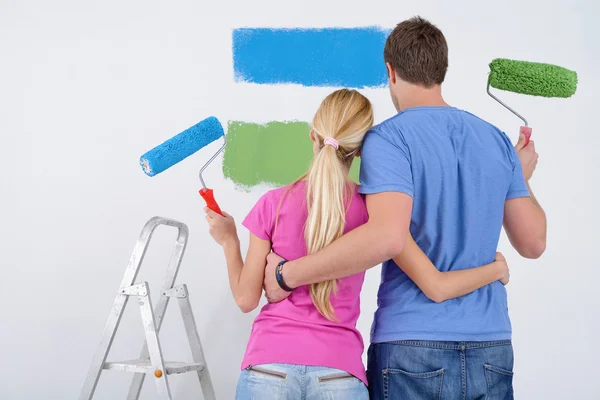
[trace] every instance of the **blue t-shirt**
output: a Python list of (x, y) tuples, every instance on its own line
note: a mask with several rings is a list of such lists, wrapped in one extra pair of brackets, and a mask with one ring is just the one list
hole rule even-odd
[[(437, 268), (442, 272), (472, 268), (494, 261), (502, 225), (505, 200), (529, 196), (518, 157), (508, 137), (497, 128), (469, 113), (452, 107), (417, 107), (405, 110), (375, 127), (367, 133), (361, 153), (360, 192), (366, 194), (386, 192), (403, 192), (413, 197), (413, 208), (410, 230), (416, 242)], [(371, 334), (372, 343), (402, 340), (475, 341), (503, 340), (511, 338), (511, 326), (507, 306), (507, 293), (501, 282), (497, 281), (467, 295), (437, 304), (430, 300), (391, 259), (383, 264), (376, 312)]]

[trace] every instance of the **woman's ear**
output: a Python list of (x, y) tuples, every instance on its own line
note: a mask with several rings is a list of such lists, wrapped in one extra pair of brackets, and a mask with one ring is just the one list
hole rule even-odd
[(320, 143), (316, 134), (313, 129), (311, 129), (310, 134), (310, 138), (313, 143), (313, 151), (314, 155), (318, 154), (318, 153), (320, 150)]

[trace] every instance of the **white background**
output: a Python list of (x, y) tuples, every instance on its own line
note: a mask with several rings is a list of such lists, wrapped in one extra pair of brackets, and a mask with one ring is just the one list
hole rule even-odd
[[(310, 120), (318, 105), (331, 88), (269, 87), (233, 83), (231, 29), (244, 26), (312, 27), (381, 25), (388, 28), (417, 13), (435, 22), (447, 36), (450, 50), (450, 68), (445, 86), (446, 101), (477, 114), (517, 137), (519, 121), (485, 94), (487, 64), (496, 57), (542, 61), (566, 66), (579, 72), (579, 92), (571, 99), (540, 99), (508, 94), (501, 96), (529, 119), (541, 158), (532, 185), (549, 218), (548, 249), (542, 259), (530, 262), (517, 257), (503, 235), (500, 248), (509, 258), (512, 274), (509, 293), (516, 357), (516, 399), (600, 399), (599, 347), (600, 328), (598, 299), (600, 218), (597, 207), (600, 177), (598, 117), (598, 6), (591, 0), (545, 2), (540, 0), (491, 2), (473, 1), (264, 1), (151, 1), (1, 0), (0, 5), (0, 252), (0, 399), (76, 399), (137, 236), (147, 219), (157, 214), (182, 221), (190, 226), (190, 242), (178, 281), (187, 282), (218, 399), (232, 399), (240, 363), (254, 315), (239, 312), (230, 296), (223, 256), (207, 234), (196, 171), (218, 146), (217, 142), (155, 178), (144, 176), (137, 162), (140, 154), (211, 114), (224, 121)], [(241, 220), (265, 188), (242, 192), (221, 177), (220, 160), (205, 175), (223, 208)], [(138, 307), (131, 301), (113, 348), (112, 359), (136, 358), (143, 339)], [(190, 359), (180, 318), (174, 303), (167, 314), (162, 334), (165, 355), (170, 359)], [(167, 228), (158, 231), (141, 278), (160, 282), (174, 235)], [(361, 332), (368, 338), (378, 282), (378, 267), (369, 273), (362, 296)], [(100, 381), (97, 399), (124, 399), (130, 376), (108, 372)], [(172, 378), (172, 391), (177, 399), (195, 399), (200, 388), (192, 374)], [(377, 123), (395, 113), (386, 89), (362, 91), (374, 102)], [(152, 381), (146, 383), (142, 399), (155, 399)], [(240, 229), (245, 250), (248, 234)]]

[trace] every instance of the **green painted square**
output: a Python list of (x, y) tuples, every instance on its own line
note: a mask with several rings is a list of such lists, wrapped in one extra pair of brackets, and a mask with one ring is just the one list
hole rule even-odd
[[(303, 122), (281, 122), (275, 121), (264, 124), (249, 123), (240, 121), (230, 121), (228, 125), (227, 138), (228, 139), (223, 161), (223, 172), (225, 177), (242, 186), (249, 187), (264, 183), (276, 186), (283, 186), (293, 182), (308, 170), (313, 157), (312, 148), (312, 143), (309, 138), (310, 124)], [(350, 176), (354, 181), (358, 182), (359, 159), (356, 159), (352, 166)]]

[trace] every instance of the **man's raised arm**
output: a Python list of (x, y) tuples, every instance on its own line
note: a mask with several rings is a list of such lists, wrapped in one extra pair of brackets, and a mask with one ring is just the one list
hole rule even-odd
[(512, 245), (520, 255), (526, 258), (539, 258), (546, 249), (546, 235), (547, 223), (545, 213), (535, 197), (528, 183), (537, 165), (538, 155), (535, 150), (534, 142), (530, 141), (528, 145), (524, 147), (525, 137), (521, 137), (515, 148), (519, 160), (516, 160), (515, 175), (504, 209), (504, 228)]

